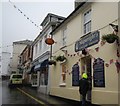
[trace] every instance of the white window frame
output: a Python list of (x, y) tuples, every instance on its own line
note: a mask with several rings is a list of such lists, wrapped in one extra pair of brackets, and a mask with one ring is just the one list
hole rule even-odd
[(67, 39), (67, 27), (65, 27), (64, 29), (63, 27), (62, 34), (62, 46), (66, 46), (67, 41), (66, 43)]
[(35, 54), (37, 54), (38, 50), (38, 44), (36, 42), (35, 49)]
[(90, 33), (91, 31), (91, 9), (90, 9), (86, 11), (85, 11), (83, 15), (83, 31), (84, 35)]
[[(62, 64), (60, 65), (60, 71), (62, 72), (60, 73), (60, 83), (59, 86), (62, 86), (63, 87), (63, 86), (66, 86), (66, 64)], [(65, 70), (63, 70), (63, 65), (65, 66)], [(63, 78), (63, 75), (64, 75), (64, 78)], [(65, 78), (65, 79), (64, 79)]]
[[(44, 49), (46, 50), (48, 46), (45, 42), (44, 45)], [(46, 34), (44, 37), (44, 42), (46, 40), (47, 36)]]
[(40, 40), (39, 43), (39, 52), (43, 51), (42, 50), (42, 40)]

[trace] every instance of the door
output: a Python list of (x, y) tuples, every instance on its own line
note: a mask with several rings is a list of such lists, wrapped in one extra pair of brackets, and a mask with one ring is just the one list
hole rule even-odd
[(88, 76), (89, 86), (89, 90), (87, 94), (87, 100), (90, 101), (91, 101), (91, 97), (92, 85), (92, 74), (91, 70), (92, 72), (91, 65), (91, 59), (88, 55), (88, 57), (86, 57), (86, 71)]
[(81, 67), (82, 73), (81, 74), (85, 72), (86, 72), (88, 76), (89, 86), (89, 90), (87, 94), (87, 100), (90, 101), (91, 101), (91, 97), (92, 85), (92, 69), (91, 65), (92, 61), (91, 63), (91, 57), (89, 56), (85, 56), (87, 57), (83, 57), (81, 60), (81, 65), (82, 69)]

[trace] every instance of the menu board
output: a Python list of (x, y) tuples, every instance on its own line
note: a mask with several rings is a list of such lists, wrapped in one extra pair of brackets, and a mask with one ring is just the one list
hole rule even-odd
[(105, 81), (104, 68), (104, 61), (102, 59), (99, 58), (95, 59), (95, 60), (93, 64), (93, 77), (94, 87), (105, 87)]

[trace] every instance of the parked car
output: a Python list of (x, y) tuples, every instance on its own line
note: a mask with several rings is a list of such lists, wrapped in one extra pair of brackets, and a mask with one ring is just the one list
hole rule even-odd
[(8, 83), (9, 87), (10, 87), (14, 85), (22, 85), (23, 83), (23, 78), (22, 74), (11, 74), (9, 81), (9, 85)]

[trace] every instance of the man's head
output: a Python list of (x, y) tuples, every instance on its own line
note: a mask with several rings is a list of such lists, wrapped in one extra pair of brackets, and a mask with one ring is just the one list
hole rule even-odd
[(87, 79), (88, 77), (86, 73), (83, 73), (82, 76), (82, 78)]

